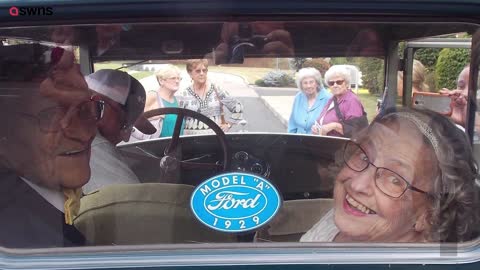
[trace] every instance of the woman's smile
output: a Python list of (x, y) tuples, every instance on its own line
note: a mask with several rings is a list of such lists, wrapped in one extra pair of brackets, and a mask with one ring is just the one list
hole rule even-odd
[(347, 193), (344, 200), (343, 207), (346, 213), (351, 214), (355, 216), (363, 216), (376, 214), (376, 212), (356, 200)]

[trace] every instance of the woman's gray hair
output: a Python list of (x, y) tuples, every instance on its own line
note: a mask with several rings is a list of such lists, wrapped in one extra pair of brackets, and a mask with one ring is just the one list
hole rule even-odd
[(325, 74), (325, 82), (328, 86), (328, 81), (329, 81), (334, 77), (342, 77), (345, 81), (346, 84), (348, 88), (350, 88), (350, 84), (352, 80), (350, 70), (346, 67), (342, 65), (334, 65), (329, 68)]
[(374, 122), (388, 123), (392, 121), (400, 121), (409, 117), (402, 117), (402, 114), (414, 115), (417, 119), (430, 127), (431, 135), (435, 137), (438, 143), (436, 151), (430, 138), (423, 132), (425, 145), (429, 146), (433, 150), (438, 161), (438, 173), (432, 181), (432, 188), (429, 192), (431, 205), (428, 216), (430, 227), (430, 232), (427, 236), (428, 241), (443, 242), (461, 242), (471, 240), (479, 234), (479, 188), (476, 183), (478, 175), (478, 166), (474, 159), (470, 143), (465, 133), (455, 126), (451, 120), (433, 111), (406, 109), (398, 110), (394, 109), (377, 118)]
[(323, 86), (321, 73), (315, 68), (311, 67), (308, 67), (300, 69), (296, 75), (296, 84), (298, 88), (298, 89), (303, 90), (301, 86), (302, 81), (306, 78), (309, 77), (313, 77), (317, 83), (318, 87), (317, 91), (320, 89), (324, 88)]

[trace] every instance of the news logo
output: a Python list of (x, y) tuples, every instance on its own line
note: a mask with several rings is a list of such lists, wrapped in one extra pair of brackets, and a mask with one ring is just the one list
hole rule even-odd
[(9, 10), (9, 14), (14, 17), (21, 16), (48, 16), (53, 15), (53, 8), (51, 7), (20, 7), (12, 6)]

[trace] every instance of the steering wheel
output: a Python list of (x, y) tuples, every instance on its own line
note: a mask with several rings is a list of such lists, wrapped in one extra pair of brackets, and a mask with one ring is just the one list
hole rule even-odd
[[(144, 112), (143, 116), (147, 119), (156, 116), (168, 114), (175, 114), (177, 117), (171, 141), (164, 151), (164, 157), (162, 161), (166, 161), (169, 159), (180, 163), (181, 167), (187, 169), (201, 168), (208, 169), (221, 169), (225, 171), (230, 165), (229, 151), (225, 134), (223, 131), (214, 121), (202, 114), (188, 109), (180, 108), (159, 108)], [(180, 135), (182, 124), (186, 116), (201, 121), (214, 131), (222, 149), (223, 155), (223, 164), (194, 162), (187, 160), (179, 161), (175, 155), (177, 148), (180, 144)], [(190, 160), (197, 160), (195, 158)]]

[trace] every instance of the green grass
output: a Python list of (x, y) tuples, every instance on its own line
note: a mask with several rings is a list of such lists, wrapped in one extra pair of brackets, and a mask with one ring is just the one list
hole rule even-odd
[(375, 95), (370, 94), (367, 89), (359, 89), (358, 92), (358, 96), (367, 114), (368, 119), (370, 123), (376, 115), (377, 114), (376, 109), (377, 111), (377, 99), (380, 98)]
[[(275, 69), (267, 68), (262, 68), (242, 67), (238, 67), (218, 66), (211, 66), (210, 68), (209, 66), (209, 71), (218, 72), (228, 73), (238, 75), (242, 77), (250, 84), (254, 84), (256, 80), (263, 78), (266, 74)], [(284, 71), (288, 72), (292, 71), (288, 71), (284, 70)]]
[(154, 75), (154, 72), (144, 71), (138, 71), (140, 72), (131, 73), (130, 75), (138, 80), (142, 79), (146, 77)]
[[(103, 69), (116, 69), (120, 68), (122, 63), (120, 62), (104, 62), (100, 63), (95, 63), (94, 65), (94, 69), (95, 71)], [(154, 72), (144, 71), (140, 71), (136, 72), (132, 72), (130, 75), (138, 80), (145, 78), (154, 74)], [(125, 71), (127, 71), (125, 72), (132, 71), (127, 68), (125, 68), (120, 70)]]
[[(267, 68), (241, 67), (221, 66), (209, 66), (209, 71), (215, 72), (219, 72), (228, 73), (240, 76), (244, 78), (249, 84), (254, 84), (256, 80), (263, 78), (266, 74), (275, 69)], [(94, 70), (105, 69), (116, 69), (121, 67), (122, 62), (110, 62), (94, 63)], [(137, 79), (141, 79), (149, 76), (154, 74), (153, 72), (143, 71), (135, 73), (130, 74)], [(178, 64), (180, 65), (176, 65), (181, 71), (185, 70), (185, 65)], [(289, 73), (293, 76), (293, 72), (290, 70), (282, 70)], [(128, 71), (128, 69), (121, 69), (125, 71)]]
[(96, 71), (102, 69), (116, 69), (120, 67), (121, 67), (121, 62), (104, 62), (100, 63), (95, 63), (94, 66), (94, 70)]

